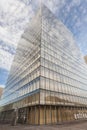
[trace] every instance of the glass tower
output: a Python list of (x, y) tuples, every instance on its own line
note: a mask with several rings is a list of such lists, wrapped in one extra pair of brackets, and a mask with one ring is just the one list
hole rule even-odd
[(31, 24), (28, 25), (20, 39), (11, 69), (3, 95), (3, 97), (0, 103), (1, 107), (0, 108), (1, 113), (0, 114), (0, 121), (11, 121), (11, 116), (14, 109), (18, 109), (18, 122), (22, 122), (21, 121), (24, 115), (26, 118), (26, 123), (31, 124), (53, 124), (57, 123), (68, 122), (76, 120), (82, 120), (87, 119), (87, 66), (84, 61), (80, 52), (80, 51), (76, 45), (75, 41), (71, 32), (65, 27), (61, 21), (59, 21), (45, 5), (41, 5), (41, 7), (34, 18), (32, 19)]

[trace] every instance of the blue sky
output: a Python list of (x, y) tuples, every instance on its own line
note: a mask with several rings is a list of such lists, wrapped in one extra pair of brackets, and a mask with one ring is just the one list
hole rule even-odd
[[(2, 1), (0, 0), (0, 86), (4, 87), (6, 83), (7, 78), (9, 73), (12, 62), (14, 56), (18, 41), (19, 41), (20, 37), (23, 32), (26, 25), (32, 18), (34, 15), (34, 13), (38, 7), (40, 0), (4, 0)], [(46, 3), (47, 7), (62, 21), (73, 34), (80, 49), (84, 56), (85, 55), (87, 54), (87, 0), (43, 0), (43, 3)]]

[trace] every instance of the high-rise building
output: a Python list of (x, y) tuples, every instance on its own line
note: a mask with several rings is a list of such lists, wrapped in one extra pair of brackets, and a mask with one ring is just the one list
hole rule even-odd
[(1, 101), (1, 97), (3, 92), (3, 88), (1, 86), (0, 89), (0, 99)]
[(87, 66), (84, 61), (80, 52), (80, 51), (76, 45), (75, 41), (71, 32), (65, 27), (61, 21), (59, 21), (45, 5), (42, 5), (40, 9), (25, 30), (19, 42), (18, 46), (11, 69), (10, 74), (8, 78), (2, 101), (0, 103), (1, 106), (0, 111), (1, 111), (0, 118), (1, 121), (11, 121), (11, 115), (14, 109), (18, 109), (18, 120), (20, 123), (24, 116), (26, 118), (26, 123), (31, 124), (53, 124), (57, 123), (68, 122), (78, 120), (83, 120), (87, 119)]
[(87, 55), (85, 56), (84, 57), (85, 62), (87, 65)]

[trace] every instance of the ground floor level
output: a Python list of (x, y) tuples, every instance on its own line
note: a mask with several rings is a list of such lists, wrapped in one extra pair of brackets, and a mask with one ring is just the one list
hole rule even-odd
[[(22, 123), (33, 125), (51, 124), (60, 124), (64, 122), (69, 122), (79, 120), (86, 120), (87, 118), (87, 109), (86, 107), (74, 106), (64, 106), (60, 105), (62, 106), (48, 105), (38, 105), (34, 106), (30, 106), (26, 107), (18, 108), (18, 113), (16, 114), (17, 118), (17, 122)], [(15, 110), (7, 110), (9, 111), (4, 111), (0, 113), (0, 122), (4, 122), (9, 123), (12, 121), (13, 115), (13, 111)]]
[(65, 124), (61, 125), (63, 124), (59, 125), (53, 125), (45, 126), (47, 125), (33, 126), (34, 125), (30, 126), (25, 124), (26, 125), (17, 124), (16, 126), (12, 126), (9, 124), (3, 124), (5, 125), (1, 124), (0, 125), (0, 130), (87, 130), (87, 121), (80, 121), (80, 122)]

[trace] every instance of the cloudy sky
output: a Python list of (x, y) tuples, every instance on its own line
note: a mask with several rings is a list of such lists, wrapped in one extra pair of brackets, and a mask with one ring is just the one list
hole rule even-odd
[[(31, 20), (40, 4), (40, 0), (0, 0), (0, 86), (4, 87), (7, 79), (12, 62), (18, 42), (25, 28), (27, 23)], [(43, 3), (47, 3), (46, 4), (51, 11), (62, 21), (73, 34), (76, 40), (77, 44), (84, 55), (86, 55), (87, 53), (87, 0), (43, 0)]]

